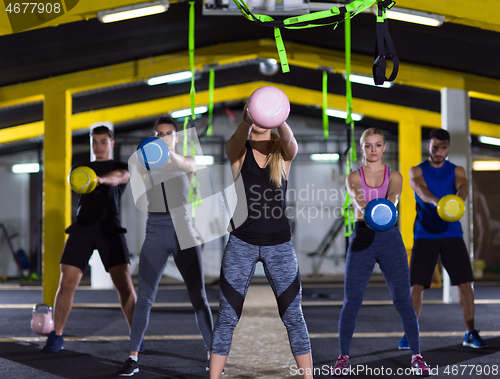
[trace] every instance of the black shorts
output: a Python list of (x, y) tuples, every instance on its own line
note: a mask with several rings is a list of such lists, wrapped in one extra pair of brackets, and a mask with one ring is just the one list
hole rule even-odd
[(100, 232), (86, 233), (78, 233), (74, 232), (69, 235), (65, 244), (61, 258), (60, 263), (78, 267), (84, 272), (88, 265), (88, 262), (94, 250), (98, 250), (102, 261), (106, 271), (109, 271), (110, 268), (123, 263), (130, 263), (128, 250), (124, 234), (111, 232), (109, 233)]
[(442, 264), (450, 276), (451, 284), (456, 285), (473, 281), (473, 274), (470, 260), (466, 246), (462, 238), (445, 238), (441, 239), (415, 239), (411, 257), (410, 274), (411, 284), (423, 285), (426, 289), (430, 287), (436, 264), (440, 254)]

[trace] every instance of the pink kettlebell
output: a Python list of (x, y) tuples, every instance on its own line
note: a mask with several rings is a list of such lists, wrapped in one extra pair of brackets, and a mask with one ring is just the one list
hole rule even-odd
[(46, 304), (41, 303), (34, 306), (32, 315), (31, 326), (32, 331), (38, 334), (43, 335), (47, 335), (54, 330), (53, 320), (52, 315), (52, 308)]
[(281, 90), (272, 86), (264, 86), (254, 91), (248, 100), (247, 107), (247, 114), (254, 124), (258, 126), (266, 129), (279, 127), (282, 123), (286, 121), (290, 112), (290, 103), (285, 93)]

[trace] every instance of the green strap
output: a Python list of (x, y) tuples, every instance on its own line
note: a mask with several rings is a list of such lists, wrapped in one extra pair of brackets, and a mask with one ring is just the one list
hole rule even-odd
[[(354, 131), (354, 121), (352, 121), (351, 124), (351, 146), (355, 146), (356, 143)], [(351, 149), (351, 152), (352, 162), (356, 162), (357, 160), (357, 155), (355, 147)]]
[(283, 20), (283, 25), (291, 25), (299, 23), (314, 21), (318, 19), (326, 18), (338, 15), (340, 14), (340, 10), (336, 7), (332, 7), (331, 9), (307, 14), (293, 17)]
[(350, 18), (346, 13), (345, 26), (345, 46), (346, 68), (346, 89), (347, 111), (346, 124), (350, 125), (351, 131), (351, 147), (349, 151), (350, 155), (350, 172), (352, 169), (352, 164), (357, 161), (357, 157), (355, 145), (354, 122), (352, 118), (353, 105), (352, 90), (350, 78), (351, 70), (351, 23)]
[(187, 130), (187, 126), (189, 121), (189, 117), (185, 117), (183, 127), (184, 138), (183, 139), (183, 156), (187, 156), (188, 154), (188, 145)]
[[(345, 46), (346, 68), (346, 89), (347, 111), (346, 124), (350, 126), (350, 133), (351, 138), (349, 150), (348, 149), (346, 160), (346, 176), (352, 171), (352, 165), (357, 159), (355, 146), (354, 127), (354, 122), (352, 118), (352, 112), (353, 108), (352, 101), (352, 91), (350, 78), (351, 68), (351, 26), (350, 17), (346, 12), (345, 17)], [(342, 209), (345, 221), (345, 236), (349, 238), (352, 233), (354, 224), (354, 209), (353, 202), (346, 188), (345, 197), (345, 201)]]
[(334, 28), (343, 20), (329, 22), (315, 23), (315, 21), (337, 16), (345, 12), (345, 18), (351, 18), (373, 5), (378, 0), (355, 0), (343, 7), (332, 7), (331, 9), (288, 18), (281, 21), (276, 21), (271, 17), (267, 15), (257, 14), (253, 14), (244, 0), (233, 0), (241, 12), (244, 17), (251, 21), (257, 22), (267, 26), (274, 26), (274, 34), (283, 74), (290, 71), (284, 45), (279, 28), (298, 29), (302, 29), (330, 25), (335, 25)]
[[(192, 218), (195, 218), (196, 211), (196, 207), (202, 205), (202, 201), (200, 188), (200, 184), (197, 178), (196, 171), (195, 170), (191, 184), (190, 191), (188, 197), (188, 201), (192, 206)], [(197, 155), (196, 148), (194, 141), (190, 141), (191, 149), (191, 156), (194, 157)]]
[(192, 76), (191, 77), (191, 86), (190, 90), (191, 108), (191, 119), (194, 120), (195, 118), (195, 84), (194, 61), (194, 54), (195, 42), (194, 38), (195, 24), (195, 1), (190, 1), (189, 3), (190, 7), (189, 12), (189, 39), (188, 44), (189, 52), (190, 68)]
[[(252, 14), (249, 7), (247, 5), (243, 0), (233, 0), (238, 7), (244, 16), (251, 21), (256, 21), (265, 23), (268, 22), (274, 22), (274, 20), (271, 16), (256, 14)], [(274, 34), (283, 74), (290, 71), (289, 69), (287, 57), (285, 48), (284, 43), (281, 36), (281, 32), (277, 26), (274, 30)]]
[[(382, 6), (378, 6), (377, 12), (377, 16), (376, 21), (382, 23), (386, 20), (386, 8)], [(377, 0), (377, 1), (379, 5), (385, 0)], [(378, 10), (381, 10), (381, 14), (379, 14)]]
[[(331, 9), (288, 18), (282, 21), (285, 27), (291, 26), (295, 24), (302, 23), (307, 23), (318, 20), (331, 17), (337, 16), (341, 14), (344, 10), (344, 9), (336, 7), (332, 7)], [(366, 9), (373, 5), (377, 1), (369, 0), (358, 0), (350, 3), (345, 6), (345, 12), (346, 17), (351, 18)], [(340, 23), (342, 21), (337, 21), (324, 24), (313, 24), (298, 26), (296, 28), (316, 27)]]
[(202, 200), (200, 190), (200, 185), (195, 173), (192, 180), (189, 194), (188, 198), (188, 202), (192, 205), (192, 210), (191, 214), (193, 219), (195, 218), (196, 212), (196, 207), (202, 205)]
[(194, 141), (190, 141), (191, 151), (191, 156), (195, 158), (197, 156), (196, 147)]
[[(190, 98), (191, 102), (191, 120), (195, 120), (195, 97), (196, 93), (195, 88), (194, 57), (195, 41), (195, 37), (194, 33), (195, 29), (195, 1), (189, 1), (190, 8), (189, 9), (189, 38), (188, 42), (190, 66), (192, 76), (191, 79)], [(191, 182), (190, 191), (188, 196), (188, 200), (192, 205), (192, 217), (195, 218), (195, 208), (201, 204), (201, 195), (199, 189), (199, 182), (196, 176), (196, 170)], [(187, 126), (189, 121), (189, 117), (185, 117), (183, 128), (184, 133), (183, 146), (183, 156), (188, 156), (188, 145)], [(196, 150), (194, 145), (194, 141), (191, 141), (191, 153), (194, 158), (196, 155)], [(212, 100), (212, 110), (213, 108), (213, 98)]]
[(274, 31), (277, 48), (283, 74), (284, 73), (286, 73), (290, 71), (289, 67), (286, 53), (284, 43), (281, 36), (281, 33), (279, 28), (274, 28)]
[[(202, 204), (202, 200), (200, 190), (199, 191), (200, 186), (199, 182), (196, 176), (196, 171), (195, 172), (191, 184), (189, 193), (188, 198), (188, 203), (192, 204), (192, 217), (195, 218), (195, 208)], [(189, 122), (189, 116), (184, 118), (183, 130), (184, 134), (183, 143), (183, 156), (187, 156), (189, 147), (187, 132), (187, 126)], [(194, 141), (190, 141), (191, 151), (191, 156), (196, 157), (196, 147)]]
[(209, 75), (209, 107), (208, 112), (209, 110), (208, 119), (208, 124), (207, 133), (206, 131), (207, 136), (212, 136), (214, 135), (213, 126), (212, 127), (213, 121), (213, 116), (214, 98), (213, 100), (214, 90), (215, 74), (213, 68), (210, 68)]
[(350, 18), (348, 18), (346, 13), (345, 22), (345, 55), (346, 77), (346, 89), (347, 111), (346, 124), (351, 124), (352, 120), (352, 91), (350, 78), (351, 68), (351, 29)]
[[(282, 21), (276, 21), (271, 17), (267, 15), (257, 14), (253, 14), (244, 0), (233, 0), (234, 2), (240, 10), (243, 16), (249, 20), (259, 22), (264, 24), (268, 23), (269, 26), (281, 27), (294, 29), (316, 27), (341, 23), (343, 20), (324, 23), (317, 23), (311, 24), (311, 22), (331, 17), (337, 16), (345, 12), (345, 14), (349, 14), (349, 18), (353, 17), (370, 7), (378, 1), (376, 0), (356, 0), (342, 7), (332, 7), (331, 9), (292, 17), (285, 19)], [(302, 25), (295, 25), (297, 24), (304, 24)]]
[(327, 139), (329, 135), (329, 119), (327, 114), (326, 111), (328, 107), (328, 99), (327, 94), (328, 96), (327, 87), (328, 79), (328, 75), (327, 71), (323, 71), (322, 91), (323, 95), (323, 120), (324, 138)]

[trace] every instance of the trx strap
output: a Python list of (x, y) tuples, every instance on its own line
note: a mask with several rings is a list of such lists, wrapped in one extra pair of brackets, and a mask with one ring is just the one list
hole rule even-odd
[[(354, 121), (352, 118), (352, 111), (353, 107), (352, 102), (352, 91), (350, 78), (351, 68), (351, 31), (350, 18), (346, 14), (345, 25), (345, 46), (346, 68), (346, 89), (347, 111), (346, 123), (347, 135), (347, 148), (345, 152), (346, 158), (346, 178), (352, 170), (352, 165), (357, 159), (355, 147), (354, 132)], [(342, 208), (345, 225), (346, 250), (349, 244), (348, 239), (352, 233), (354, 224), (354, 213), (353, 202), (346, 188), (345, 197), (345, 201)]]
[[(189, 1), (189, 29), (188, 42), (191, 77), (190, 99), (191, 101), (191, 120), (195, 121), (195, 97), (196, 93), (195, 88), (194, 58), (195, 40), (195, 1)], [(191, 182), (190, 191), (188, 197), (188, 203), (192, 204), (192, 217), (195, 218), (195, 208), (202, 204), (201, 195), (199, 188), (200, 184), (196, 176), (196, 169)], [(183, 130), (184, 134), (183, 145), (183, 156), (188, 156), (188, 140), (187, 127), (189, 120), (187, 116), (184, 121)], [(191, 142), (191, 154), (195, 159), (196, 155), (196, 151), (193, 140)]]
[(334, 25), (334, 29), (339, 23), (344, 21), (344, 19), (337, 20), (333, 20), (333, 18), (347, 14), (349, 18), (353, 17), (373, 5), (378, 0), (355, 0), (348, 4), (342, 7), (332, 7), (331, 9), (292, 17), (281, 20), (275, 20), (271, 17), (267, 15), (253, 14), (244, 0), (233, 0), (245, 18), (265, 26), (273, 27), (275, 39), (283, 73), (289, 72), (289, 68), (286, 55), (285, 47), (281, 37), (280, 28), (295, 29), (300, 29), (324, 26), (329, 25)]
[[(375, 58), (373, 69), (373, 77), (376, 85), (382, 85), (386, 81), (393, 81), (397, 75), (399, 67), (399, 59), (396, 54), (396, 50), (389, 32), (388, 23), (386, 16), (386, 9), (392, 8), (395, 2), (391, 0), (378, 0), (377, 9), (376, 45)], [(388, 79), (386, 76), (386, 59), (391, 59), (393, 63), (393, 70)], [(386, 47), (389, 51), (389, 55), (386, 55)]]
[[(192, 218), (195, 218), (196, 211), (196, 207), (202, 205), (202, 201), (200, 189), (200, 184), (198, 180), (196, 174), (195, 170), (192, 180), (189, 194), (188, 199), (188, 203), (192, 204)], [(196, 157), (196, 149), (193, 141), (191, 141), (191, 156)]]
[(274, 28), (274, 33), (279, 57), (282, 70), (283, 73), (286, 73), (290, 71), (290, 69), (288, 63), (286, 52), (283, 40), (282, 41), (281, 33), (279, 28)]
[[(281, 20), (275, 20), (271, 17), (267, 15), (253, 14), (244, 0), (233, 0), (245, 18), (265, 26), (273, 27), (279, 57), (283, 74), (290, 71), (288, 63), (284, 44), (281, 35), (280, 28), (294, 29), (300, 29), (332, 25), (336, 28), (340, 22), (350, 19), (373, 5), (377, 2), (377, 31), (375, 59), (373, 70), (374, 81), (376, 85), (380, 85), (387, 81), (393, 81), (396, 77), (399, 66), (399, 62), (392, 39), (389, 33), (386, 11), (394, 6), (395, 2), (391, 0), (355, 0), (348, 4), (342, 7), (332, 7), (331, 9), (292, 17)], [(393, 60), (393, 71), (389, 78), (385, 78), (386, 62), (386, 58)], [(333, 17), (344, 16), (342, 20), (333, 20)], [(386, 47), (389, 49), (390, 54), (386, 57), (385, 53)]]
[(190, 70), (192, 75), (191, 78), (191, 86), (190, 90), (191, 106), (191, 119), (194, 120), (195, 118), (195, 84), (194, 61), (194, 53), (195, 43), (194, 39), (195, 23), (195, 1), (190, 1), (189, 4), (190, 5), (189, 12), (189, 35), (188, 46), (189, 50)]
[(183, 139), (183, 156), (187, 156), (188, 152), (188, 145), (187, 130), (187, 126), (189, 122), (189, 117), (185, 117), (183, 127), (184, 138)]
[(330, 25), (337, 25), (344, 20), (343, 19), (335, 21), (331, 20), (327, 22), (313, 22), (319, 20), (326, 19), (338, 16), (342, 16), (347, 13), (349, 13), (351, 18), (373, 5), (378, 0), (355, 0), (350, 3), (342, 7), (337, 7), (333, 6), (331, 9), (292, 17), (281, 20), (275, 20), (268, 15), (254, 14), (243, 0), (233, 0), (240, 10), (243, 16), (250, 20), (266, 26), (278, 28), (298, 29), (316, 27)]
[[(202, 204), (201, 194), (199, 190), (200, 185), (198, 180), (196, 176), (196, 170), (195, 170), (191, 183), (190, 189), (188, 197), (188, 204), (192, 204), (192, 217), (195, 218), (195, 208)], [(183, 156), (187, 156), (189, 147), (187, 128), (189, 121), (189, 117), (185, 117), (183, 127), (184, 138), (183, 139)], [(196, 156), (196, 149), (193, 141), (191, 141), (191, 155), (194, 159)]]
[(325, 141), (328, 138), (329, 134), (329, 121), (328, 116), (326, 113), (327, 107), (328, 109), (327, 85), (328, 75), (327, 71), (323, 71), (323, 80), (322, 84), (323, 96), (323, 125), (324, 137)]
[(213, 113), (214, 101), (213, 97), (214, 89), (214, 82), (215, 78), (214, 69), (210, 67), (209, 76), (209, 107), (208, 112), (209, 110), (208, 119), (208, 124), (207, 133), (206, 131), (207, 136), (212, 136), (214, 135), (212, 123), (213, 123)]

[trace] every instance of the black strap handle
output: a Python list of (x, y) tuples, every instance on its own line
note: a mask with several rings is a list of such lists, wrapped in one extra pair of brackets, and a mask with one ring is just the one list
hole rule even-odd
[[(376, 39), (376, 46), (375, 59), (373, 67), (373, 77), (376, 85), (381, 85), (386, 81), (392, 81), (396, 78), (399, 68), (399, 59), (397, 56), (395, 47), (389, 32), (388, 23), (386, 18), (382, 21), (377, 20)], [(383, 9), (393, 7), (394, 1), (386, 0), (378, 3), (378, 17), (379, 19), (383, 17)], [(388, 79), (386, 76), (386, 60), (389, 59), (393, 61), (393, 70)], [(386, 49), (390, 50), (387, 56), (386, 54)]]

